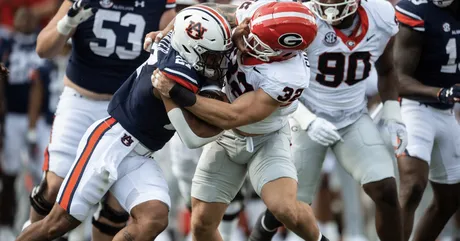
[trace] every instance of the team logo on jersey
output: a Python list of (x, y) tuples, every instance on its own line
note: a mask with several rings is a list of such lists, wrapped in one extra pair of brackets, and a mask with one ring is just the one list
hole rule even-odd
[(450, 32), (451, 30), (450, 24), (446, 22), (446, 24), (445, 22), (442, 26), (444, 31), (446, 32)]
[(124, 134), (125, 135), (121, 138), (121, 142), (124, 143), (122, 144), (128, 147), (134, 142), (134, 141), (130, 135)]
[(135, 1), (135, 7), (143, 7), (141, 8), (145, 7), (145, 1)]
[(278, 38), (278, 43), (282, 46), (288, 48), (293, 48), (298, 46), (303, 43), (303, 37), (296, 33), (287, 33), (282, 35)]
[(108, 8), (112, 7), (114, 3), (110, 0), (103, 0), (99, 1), (100, 5), (104, 8)]
[(332, 46), (336, 44), (337, 42), (337, 36), (335, 32), (329, 32), (325, 34), (325, 37), (323, 41), (326, 46)]
[(196, 40), (202, 39), (204, 34), (207, 30), (207, 29), (203, 27), (201, 23), (199, 22), (190, 21), (190, 23), (188, 27), (187, 26), (186, 31), (189, 37)]
[(349, 39), (346, 43), (346, 45), (350, 47), (354, 47), (356, 44), (354, 41), (350, 40)]

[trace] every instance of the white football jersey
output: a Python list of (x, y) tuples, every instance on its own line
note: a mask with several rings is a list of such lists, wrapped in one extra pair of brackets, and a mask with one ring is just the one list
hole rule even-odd
[[(230, 102), (232, 102), (244, 93), (261, 89), (274, 99), (280, 102), (280, 107), (268, 117), (259, 122), (236, 128), (244, 132), (254, 134), (264, 134), (276, 131), (288, 124), (287, 116), (296, 110), (298, 103), (296, 100), (300, 97), (304, 89), (308, 87), (310, 75), (308, 67), (305, 53), (300, 51), (295, 57), (284, 61), (268, 63), (263, 62), (252, 57), (245, 58), (244, 61), (236, 52), (232, 57), (232, 62), (227, 74), (227, 83), (225, 90), (227, 96)], [(237, 8), (236, 15), (238, 22), (242, 21), (246, 18), (251, 17), (258, 8), (275, 0), (261, 0), (257, 1), (245, 1)]]
[(360, 18), (360, 22), (349, 37), (336, 28), (317, 18), (318, 32), (316, 38), (306, 50), (310, 64), (311, 76), (310, 87), (304, 91), (301, 100), (308, 108), (318, 116), (324, 118), (340, 128), (344, 127), (356, 121), (362, 113), (366, 112), (367, 100), (365, 96), (366, 90), (366, 82), (373, 78), (378, 78), (374, 65), (382, 54), (391, 37), (398, 33), (398, 25), (395, 19), (395, 10), (389, 2), (384, 0), (362, 0), (357, 12)]
[(225, 89), (226, 94), (230, 102), (234, 101), (241, 95), (247, 92), (261, 89), (274, 99), (280, 102), (280, 107), (268, 117), (261, 121), (248, 125), (236, 128), (246, 133), (257, 134), (264, 134), (276, 131), (288, 124), (288, 120), (287, 116), (296, 110), (298, 104), (297, 99), (301, 96), (304, 89), (308, 87), (310, 75), (305, 54), (299, 50), (300, 53), (290, 59), (278, 62), (266, 63), (260, 61), (252, 57), (247, 60), (242, 61), (241, 58), (236, 56), (232, 58), (233, 66), (229, 68), (227, 82)]

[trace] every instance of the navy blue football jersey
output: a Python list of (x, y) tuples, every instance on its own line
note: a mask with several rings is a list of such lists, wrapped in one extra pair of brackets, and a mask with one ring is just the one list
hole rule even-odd
[(114, 95), (109, 105), (108, 110), (109, 114), (113, 117), (131, 134), (152, 151), (156, 151), (162, 148), (170, 139), (174, 135), (175, 131), (169, 119), (163, 103), (161, 100), (154, 96), (151, 80), (151, 76), (154, 70), (158, 68), (165, 74), (183, 86), (196, 92), (201, 86), (202, 81), (195, 70), (170, 46), (170, 42), (171, 34), (169, 34), (160, 41), (158, 48), (158, 62), (156, 56), (152, 53), (149, 59), (143, 64), (131, 75)]
[(43, 63), (43, 60), (39, 58), (35, 51), (37, 33), (27, 35), (19, 33), (14, 33), (10, 39), (2, 39), (0, 42), (0, 55), (3, 61), (10, 72), (9, 77), (5, 86), (6, 103), (7, 111), (10, 112), (25, 114), (28, 110), (30, 86), (31, 82), (31, 75), (32, 71)]
[[(434, 5), (432, 1), (422, 0), (401, 0), (396, 7), (396, 16), (401, 24), (421, 33), (423, 37), (422, 50), (419, 62), (414, 77), (425, 85), (437, 87), (450, 87), (455, 84), (460, 83), (460, 17), (455, 15), (447, 8), (441, 8)], [(451, 108), (453, 106), (444, 104), (432, 103), (428, 105), (443, 109)]]
[(148, 58), (148, 53), (143, 50), (143, 44), (144, 36), (149, 32), (158, 30), (161, 16), (167, 10), (175, 8), (175, 0), (101, 0), (99, 1), (90, 1), (90, 5), (99, 9), (96, 14), (86, 21), (79, 24), (72, 38), (72, 52), (66, 74), (74, 83), (88, 90), (98, 93), (113, 94), (131, 74), (140, 65)]

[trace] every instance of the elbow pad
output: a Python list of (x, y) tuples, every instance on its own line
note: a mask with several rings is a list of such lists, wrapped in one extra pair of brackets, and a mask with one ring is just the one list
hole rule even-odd
[(317, 117), (317, 116), (308, 110), (303, 104), (299, 102), (297, 110), (289, 116), (297, 122), (302, 130), (307, 130), (310, 125)]
[(212, 137), (206, 138), (199, 137), (195, 134), (187, 123), (183, 114), (180, 108), (174, 108), (168, 112), (168, 116), (171, 122), (175, 128), (178, 134), (182, 141), (188, 148), (192, 149), (196, 149), (218, 139), (221, 134)]

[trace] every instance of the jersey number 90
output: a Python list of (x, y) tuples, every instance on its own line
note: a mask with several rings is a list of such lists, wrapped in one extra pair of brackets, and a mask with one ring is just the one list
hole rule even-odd
[[(320, 72), (316, 77), (316, 81), (325, 86), (336, 88), (343, 82), (349, 85), (353, 85), (369, 77), (371, 66), (370, 60), (371, 54), (368, 52), (354, 52), (348, 56), (348, 69), (345, 69), (346, 59), (347, 58), (343, 53), (333, 52), (328, 53), (324, 53), (319, 56), (318, 65), (318, 71)], [(362, 67), (358, 74), (358, 67), (361, 62)]]
[[(136, 59), (140, 54), (142, 50), (142, 40), (144, 33), (146, 23), (144, 19), (141, 15), (130, 13), (128, 13), (121, 17), (121, 12), (101, 9), (95, 15), (93, 30), (95, 37), (104, 41), (90, 42), (90, 48), (96, 55), (108, 57), (114, 53), (121, 59), (128, 60)], [(105, 22), (112, 22), (119, 23), (122, 28), (127, 28), (134, 25), (134, 31), (128, 33), (127, 42), (128, 43), (123, 45), (131, 45), (131, 47), (123, 46), (117, 46), (117, 34), (121, 34), (112, 29), (103, 27)]]

